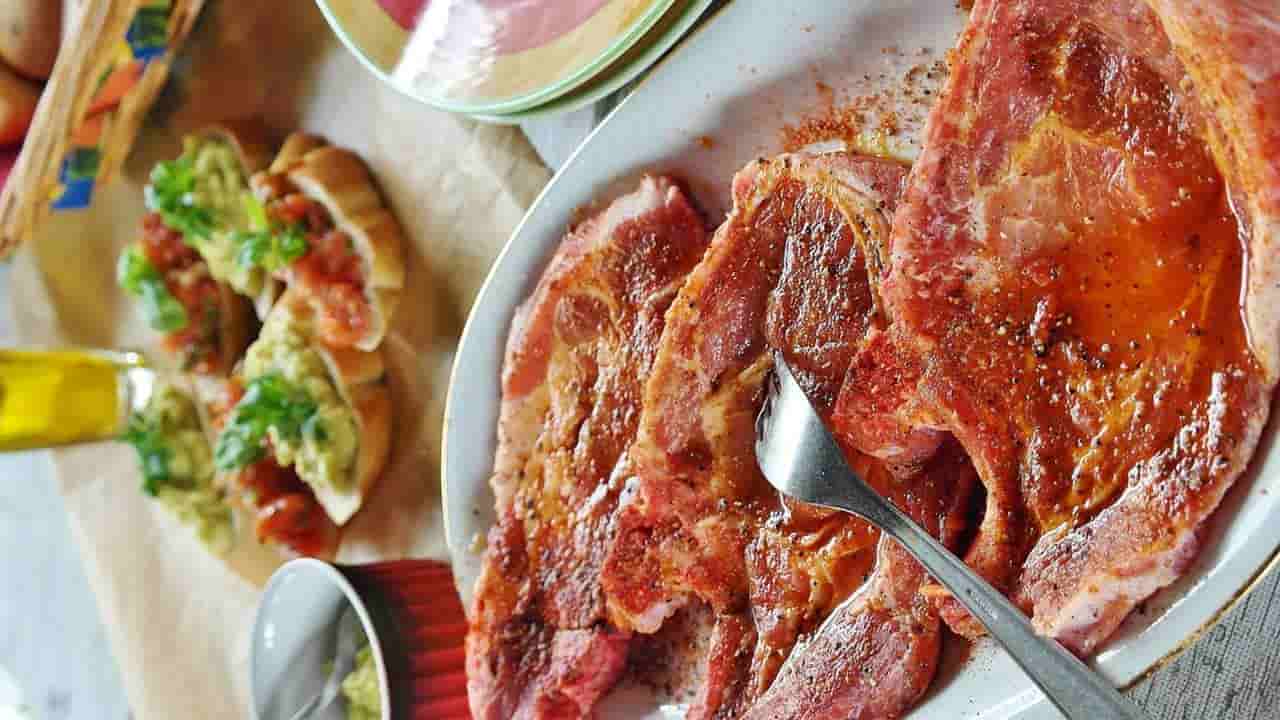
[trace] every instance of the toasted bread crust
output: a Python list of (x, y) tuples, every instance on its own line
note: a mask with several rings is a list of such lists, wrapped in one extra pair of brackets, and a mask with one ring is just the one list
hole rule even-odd
[(255, 328), (255, 323), (251, 306), (247, 299), (239, 295), (226, 283), (218, 283), (219, 301), (218, 319), (219, 323), (219, 360), (214, 371), (218, 375), (226, 375), (230, 373), (252, 340)]
[(404, 283), (403, 229), (393, 213), (386, 207), (367, 166), (360, 157), (351, 151), (333, 146), (317, 136), (295, 132), (287, 139), (268, 172), (283, 174), (302, 192), (325, 207), (332, 217), (336, 227), (348, 235), (361, 258), (364, 271), (363, 290), (372, 310), (372, 323), (368, 333), (354, 344), (361, 350), (374, 350), (385, 335)]
[(360, 506), (373, 489), (386, 466), (390, 453), (392, 434), (393, 405), (389, 388), (384, 381), (353, 386), (348, 399), (355, 414), (360, 432), (360, 441), (354, 473), (355, 496), (360, 499)]
[(288, 136), (267, 169), (272, 174), (285, 172), (312, 150), (328, 144), (322, 137), (302, 132), (294, 132)]
[(385, 363), (381, 351), (365, 351), (354, 348), (340, 348), (325, 344), (312, 333), (314, 309), (304, 298), (292, 291), (286, 291), (273, 311), (291, 313), (307, 334), (312, 347), (321, 357), (340, 396), (353, 412), (357, 427), (359, 441), (356, 460), (346, 493), (335, 492), (328, 488), (312, 488), (318, 500), (336, 524), (343, 525), (358, 511), (373, 488), (385, 467), (391, 444), (393, 409), (390, 393), (385, 381)]
[(344, 389), (381, 381), (385, 374), (385, 366), (382, 354), (378, 352), (369, 352), (351, 348), (341, 348), (324, 345), (318, 342), (314, 345), (325, 361), (339, 391), (343, 393)]

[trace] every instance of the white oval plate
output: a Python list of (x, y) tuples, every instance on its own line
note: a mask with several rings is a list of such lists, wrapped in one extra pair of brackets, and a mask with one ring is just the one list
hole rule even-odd
[[(669, 172), (684, 179), (714, 220), (726, 207), (732, 173), (758, 155), (777, 153), (781, 126), (821, 106), (823, 85), (838, 89), (865, 75), (896, 74), (892, 58), (933, 47), (935, 59), (951, 46), (964, 21), (952, 3), (933, 0), (856, 0), (852, 2), (735, 0), (680, 47), (590, 137), (544, 191), (499, 257), (470, 317), (458, 351), (445, 418), (444, 485), (446, 528), (460, 585), (468, 597), (480, 564), (480, 539), (492, 523), (492, 495), (487, 482), (495, 449), (500, 369), (506, 335), (514, 308), (528, 295), (577, 209), (617, 193), (645, 171)], [(1136, 612), (1094, 662), (1117, 685), (1130, 685), (1193, 640), (1254, 584), (1276, 556), (1280, 541), (1280, 456), (1268, 431), (1249, 473), (1239, 481), (1216, 517), (1204, 552), (1187, 576)], [(1005, 654), (981, 643), (965, 661), (950, 652), (930, 694), (911, 717), (983, 720), (1024, 720), (1059, 717)], [(679, 708), (660, 707), (642, 693), (629, 693), (606, 702), (605, 717), (680, 718)]]

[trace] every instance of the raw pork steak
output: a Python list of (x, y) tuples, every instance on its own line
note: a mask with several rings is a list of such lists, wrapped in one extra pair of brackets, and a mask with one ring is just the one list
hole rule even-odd
[(565, 239), (531, 297), (516, 313), (505, 359), (498, 447), (492, 484), (497, 498), (498, 521), (491, 531), (473, 606), (467, 645), (467, 667), (472, 713), (476, 719), (567, 718), (584, 716), (625, 670), (629, 634), (606, 627), (599, 573), (625, 471), (625, 452), (634, 437), (643, 389), (663, 328), (664, 315), (686, 276), (703, 255), (709, 238), (704, 222), (675, 184), (664, 178), (646, 178), (639, 189), (573, 230)]
[[(1196, 555), (1203, 525), (1251, 457), (1266, 416), (1277, 369), (1277, 220), (1280, 216), (1280, 52), (1280, 8), (1274, 2), (1153, 0), (1156, 12), (1137, 0), (978, 0), (954, 56), (948, 85), (934, 110), (893, 231), (889, 274), (883, 290), (901, 367), (916, 367), (916, 422), (953, 432), (970, 454), (988, 491), (988, 506), (968, 560), (1031, 612), (1037, 629), (1086, 654), (1109, 636), (1134, 606), (1177, 577)], [(977, 629), (953, 600), (943, 603), (952, 626), (972, 635)]]
[[(875, 344), (881, 322), (875, 288), (880, 257), (906, 170), (896, 164), (844, 154), (790, 155), (751, 164), (734, 178), (734, 210), (673, 304), (647, 387), (637, 438), (630, 452), (633, 473), (621, 500), (615, 541), (606, 560), (603, 578), (613, 626), (652, 634), (680, 609), (706, 607), (715, 618), (689, 717), (831, 718), (892, 716), (911, 706), (932, 680), (941, 637), (938, 617), (917, 592), (925, 575), (895, 547), (883, 547), (876, 563), (877, 531), (856, 518), (783, 500), (761, 477), (753, 455), (754, 424), (775, 348), (782, 351), (822, 414), (831, 418), (847, 374), (859, 355)], [(928, 527), (954, 542), (968, 509), (968, 491), (977, 477), (958, 446), (934, 431), (913, 434), (886, 424), (885, 454), (900, 462), (893, 465), (849, 448), (850, 460), (865, 476)], [(785, 663), (801, 637), (809, 637), (807, 654)]]

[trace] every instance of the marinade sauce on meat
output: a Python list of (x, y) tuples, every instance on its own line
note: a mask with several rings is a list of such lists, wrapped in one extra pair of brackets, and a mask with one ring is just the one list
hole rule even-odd
[[(750, 164), (734, 178), (734, 209), (673, 304), (645, 396), (644, 411), (630, 455), (634, 471), (620, 502), (615, 534), (602, 576), (613, 624), (650, 634), (690, 608), (707, 608), (714, 621), (695, 645), (702, 656), (689, 717), (844, 717), (852, 713), (899, 713), (914, 704), (934, 676), (941, 636), (939, 618), (918, 593), (925, 578), (918, 566), (859, 519), (781, 499), (759, 472), (753, 453), (755, 421), (776, 348), (797, 368), (801, 381), (846, 447), (851, 464), (927, 527), (953, 543), (963, 522), (974, 471), (958, 447), (930, 429), (927, 448), (906, 464), (867, 455), (853, 436), (834, 413), (849, 371), (878, 340), (882, 323), (873, 286), (906, 169), (891, 162), (839, 153), (826, 155), (787, 155)], [(803, 659), (786, 662), (801, 637), (809, 640)], [(871, 449), (898, 461), (902, 455), (881, 442)], [(808, 681), (818, 666), (826, 669), (822, 684)], [(850, 643), (863, 634), (876, 641)]]
[[(1180, 574), (1198, 551), (1198, 530), (1250, 457), (1267, 411), (1270, 384), (1249, 343), (1241, 303), (1248, 229), (1233, 210), (1228, 184), (1208, 139), (1212, 131), (1199, 96), (1186, 93), (1185, 72), (1151, 10), (1139, 3), (1081, 0), (1070, 2), (978, 2), (956, 52), (951, 77), (934, 114), (895, 225), (884, 297), (899, 345), (921, 368), (916, 389), (927, 409), (920, 422), (955, 433), (972, 456), (988, 492), (987, 512), (967, 560), (1030, 611), (1038, 629), (1084, 654), (1106, 639), (1134, 606)], [(959, 632), (982, 632), (954, 601), (943, 602), (947, 618)]]

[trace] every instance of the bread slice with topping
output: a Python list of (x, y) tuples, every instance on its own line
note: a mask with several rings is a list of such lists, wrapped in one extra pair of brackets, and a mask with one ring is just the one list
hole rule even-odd
[(210, 126), (183, 138), (183, 151), (179, 157), (158, 164), (152, 171), (146, 194), (147, 207), (169, 229), (180, 234), (184, 242), (197, 250), (207, 263), (214, 278), (251, 299), (259, 318), (265, 317), (280, 291), (279, 282), (251, 260), (245, 248), (252, 232), (253, 196), (249, 189), (249, 178), (270, 163), (272, 147), (269, 131), (252, 121), (235, 121)]
[(248, 345), (257, 324), (249, 301), (235, 292), (228, 284), (213, 277), (208, 264), (177, 232), (164, 225), (157, 213), (149, 213), (144, 220), (140, 239), (122, 252), (117, 265), (117, 280), (121, 287), (140, 304), (148, 325), (163, 336), (162, 347), (172, 355), (180, 370), (201, 374), (226, 376)]
[(258, 340), (249, 349), (236, 379), (243, 391), (225, 417), (215, 452), (215, 462), (223, 472), (240, 473), (266, 459), (296, 474), (335, 525), (342, 526), (358, 511), (384, 469), (390, 447), (392, 405), (381, 353), (329, 345), (317, 336), (316, 313), (311, 303), (292, 290), (282, 296), (266, 320)]
[(223, 489), (216, 483), (211, 443), (206, 417), (193, 393), (193, 386), (199, 379), (186, 376), (175, 376), (167, 381), (158, 383), (145, 407), (130, 416), (123, 440), (134, 447), (139, 459), (142, 492), (155, 500), (183, 524), (190, 528), (211, 552), (221, 555), (230, 551), (236, 537), (234, 516)]
[(264, 209), (263, 221), (275, 239), (271, 251), (264, 255), (264, 265), (310, 303), (316, 312), (316, 329), (328, 344), (368, 351), (377, 348), (385, 335), (404, 285), (403, 230), (395, 216), (386, 206), (365, 163), (354, 152), (334, 146), (317, 136), (296, 132), (289, 137), (268, 170), (253, 177), (254, 194)]

